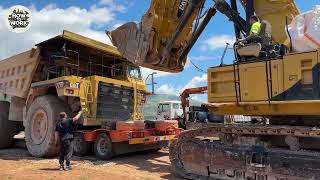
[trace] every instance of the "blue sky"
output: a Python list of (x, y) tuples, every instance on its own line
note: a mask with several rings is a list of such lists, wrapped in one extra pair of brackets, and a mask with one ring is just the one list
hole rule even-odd
[[(19, 4), (29, 7), (41, 14), (44, 9), (52, 14), (56, 13), (60, 13), (58, 17), (67, 14), (67, 10), (74, 12), (78, 12), (70, 10), (70, 7), (76, 7), (82, 10), (86, 10), (89, 12), (85, 12), (88, 18), (95, 17), (90, 20), (89, 24), (81, 24), (81, 22), (74, 22), (77, 20), (70, 20), (69, 24), (64, 23), (65, 19), (61, 17), (61, 28), (65, 26), (81, 33), (81, 28), (87, 28), (85, 34), (92, 35), (96, 32), (103, 31), (128, 21), (134, 21), (138, 22), (149, 6), (151, 0), (47, 0), (1, 0), (0, 5), (0, 12), (10, 7), (10, 6)], [(224, 42), (216, 47), (208, 47), (207, 40), (213, 39), (228, 40), (232, 39), (234, 35), (233, 25), (229, 22), (227, 18), (218, 13), (211, 21), (206, 29), (194, 47), (189, 55), (190, 59), (199, 67), (205, 71), (208, 67), (218, 65), (223, 51)], [(158, 93), (166, 93), (177, 94), (186, 86), (197, 86), (206, 85), (205, 77), (205, 73), (199, 71), (191, 65), (188, 65), (184, 71), (180, 73), (167, 75), (169, 74), (158, 73), (156, 80), (157, 83), (156, 88)], [(319, 0), (295, 0), (301, 12), (304, 12), (311, 9), (317, 4), (320, 4)], [(20, 38), (16, 36), (7, 36), (2, 33), (10, 33), (5, 31), (0, 31), (0, 37), (6, 38), (8, 42), (14, 38)], [(230, 63), (233, 59), (232, 50), (228, 50), (225, 60)], [(43, 38), (56, 32), (50, 31), (50, 34), (43, 33), (39, 39)], [(6, 56), (12, 55), (13, 51), (9, 50), (1, 55)], [(36, 25), (32, 30), (32, 36), (36, 36), (37, 32)], [(101, 9), (100, 15), (91, 8)], [(100, 33), (98, 34), (94, 37), (103, 38)], [(5, 44), (0, 44), (0, 48), (8, 45)], [(41, 17), (38, 17), (36, 20), (42, 21)], [(74, 26), (69, 26), (70, 22), (75, 24)], [(152, 71), (144, 71), (145, 75), (146, 74)], [(55, 23), (59, 23), (59, 20), (54, 20)], [(41, 32), (46, 30), (41, 27)], [(91, 17), (90, 13), (95, 14), (95, 15)], [(79, 25), (79, 29), (76, 29), (77, 25)], [(28, 41), (32, 42), (29, 38)], [(29, 45), (27, 42), (25, 45)]]

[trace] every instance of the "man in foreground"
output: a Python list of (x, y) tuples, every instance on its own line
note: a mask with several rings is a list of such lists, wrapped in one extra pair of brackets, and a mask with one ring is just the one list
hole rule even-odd
[[(72, 156), (73, 149), (72, 142), (73, 138), (72, 127), (73, 122), (74, 122), (80, 119), (82, 112), (81, 110), (76, 116), (72, 118), (68, 118), (66, 112), (61, 112), (60, 115), (60, 119), (57, 121), (55, 133), (55, 144), (57, 147), (58, 143), (58, 138), (60, 141), (60, 153), (59, 158), (60, 170), (67, 170), (71, 170), (70, 161), (70, 160)], [(64, 165), (64, 161), (66, 161), (66, 169), (65, 169)]]

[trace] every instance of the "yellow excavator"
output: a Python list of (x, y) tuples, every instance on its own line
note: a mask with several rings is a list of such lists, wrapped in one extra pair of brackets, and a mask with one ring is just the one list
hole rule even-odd
[[(234, 48), (235, 59), (232, 64), (208, 68), (208, 101), (205, 105), (210, 112), (226, 115), (234, 115), (259, 116), (264, 118), (263, 122), (252, 122), (248, 124), (214, 124), (209, 127), (182, 132), (170, 147), (170, 158), (174, 172), (186, 178), (193, 179), (217, 179), (240, 180), (248, 179), (252, 180), (295, 179), (320, 179), (320, 126), (320, 50), (301, 52), (295, 51), (288, 26), (294, 18), (301, 14), (293, 0), (218, 0), (208, 1), (202, 0), (152, 0), (150, 7), (142, 18), (141, 23), (127, 23), (115, 30), (107, 33), (123, 56), (133, 63), (154, 69), (169, 72), (181, 72), (186, 64), (187, 55), (213, 16), (218, 12), (227, 16), (234, 25), (236, 39), (246, 37), (250, 31), (250, 17), (255, 14), (259, 17), (261, 24), (260, 40), (246, 45), (235, 43)], [(240, 11), (241, 6), (245, 10), (242, 17)]]

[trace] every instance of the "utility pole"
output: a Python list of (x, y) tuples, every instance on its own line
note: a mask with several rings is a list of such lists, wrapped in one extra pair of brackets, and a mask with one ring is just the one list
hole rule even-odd
[(155, 86), (154, 79), (154, 74), (152, 72), (151, 77), (151, 79), (152, 83), (151, 81), (152, 87), (152, 94), (154, 94), (154, 84)]
[(226, 54), (228, 47), (230, 44), (228, 43), (226, 43), (226, 46), (222, 55), (221, 60), (220, 66), (223, 66), (224, 64), (224, 58)]
[(146, 81), (145, 79), (146, 83), (150, 75), (151, 77), (151, 84), (147, 84), (147, 85), (151, 85), (152, 87), (152, 94), (156, 94), (155, 93), (154, 85), (158, 83), (154, 82), (154, 75), (158, 73), (154, 72), (150, 74), (149, 74), (146, 79)]

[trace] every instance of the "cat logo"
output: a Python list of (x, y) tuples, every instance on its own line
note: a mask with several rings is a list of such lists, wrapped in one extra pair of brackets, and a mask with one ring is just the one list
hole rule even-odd
[(57, 89), (65, 88), (80, 89), (80, 84), (79, 82), (75, 82), (75, 83), (64, 80), (63, 81), (57, 82), (55, 85)]
[(180, 18), (184, 12), (188, 4), (188, 0), (181, 0), (180, 3), (178, 10), (178, 12), (177, 17)]
[(79, 82), (73, 83), (70, 82), (70, 88), (79, 89), (80, 87), (80, 83)]

